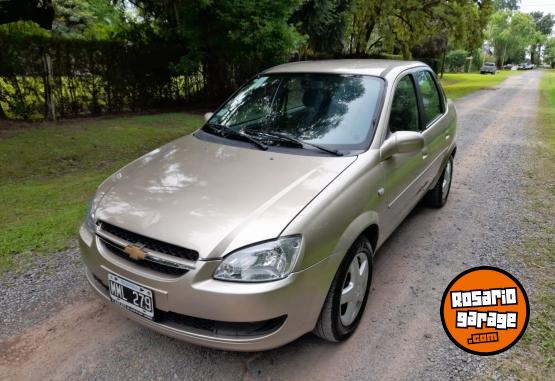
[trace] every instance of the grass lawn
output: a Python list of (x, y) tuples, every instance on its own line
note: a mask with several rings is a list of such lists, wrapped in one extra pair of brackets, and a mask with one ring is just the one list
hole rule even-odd
[(18, 128), (13, 132), (0, 129), (0, 222), (0, 270), (10, 268), (15, 254), (40, 254), (64, 249), (74, 245), (78, 227), (83, 218), (89, 200), (98, 185), (109, 175), (132, 160), (169, 141), (193, 131), (202, 124), (202, 116), (179, 113), (71, 121), (57, 124), (47, 124)]
[(475, 91), (496, 86), (509, 76), (522, 72), (503, 70), (503, 71), (499, 71), (494, 75), (474, 73), (445, 73), (442, 79), (440, 81), (449, 99), (456, 99)]
[(525, 226), (526, 232), (524, 242), (511, 250), (512, 257), (527, 269), (528, 277), (534, 280), (535, 289), (529, 294), (531, 306), (531, 315), (528, 328), (522, 340), (498, 366), (500, 372), (509, 377), (521, 380), (543, 380), (552, 379), (555, 372), (555, 298), (553, 293), (555, 289), (555, 225), (554, 221), (555, 199), (555, 71), (546, 71), (543, 77), (541, 86), (540, 105), (538, 112), (538, 129), (534, 138), (536, 146), (532, 157), (527, 158), (530, 166), (526, 174), (527, 186), (525, 191), (528, 212)]

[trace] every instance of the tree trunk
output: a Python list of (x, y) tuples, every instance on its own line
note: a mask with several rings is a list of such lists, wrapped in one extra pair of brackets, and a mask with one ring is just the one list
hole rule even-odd
[(503, 67), (505, 63), (505, 58), (506, 56), (508, 41), (505, 45), (501, 62), (501, 67), (500, 65), (501, 69)]
[(353, 18), (351, 32), (349, 42), (349, 56), (352, 56), (353, 52), (354, 37), (355, 33), (356, 23), (356, 16), (357, 15), (353, 14)]
[(408, 44), (406, 42), (402, 42), (402, 55), (404, 60), (408, 60), (412, 59), (412, 56), (411, 51)]
[(5, 113), (2, 107), (1, 102), (0, 104), (0, 120), (5, 120), (7, 119), (7, 115)]
[(446, 46), (443, 52), (442, 62), (441, 67), (440, 78), (443, 79), (444, 73), (445, 64), (446, 56), (447, 47), (447, 43), (446, 41)]
[(375, 27), (375, 22), (369, 22), (367, 25), (365, 33), (364, 40), (363, 52), (360, 52), (366, 54), (368, 53), (369, 45), (372, 33)]
[(44, 86), (46, 109), (46, 119), (56, 121), (56, 116), (55, 103), (53, 93), (53, 77), (51, 59), (48, 53), (46, 51), (44, 54), (44, 59), (45, 81)]

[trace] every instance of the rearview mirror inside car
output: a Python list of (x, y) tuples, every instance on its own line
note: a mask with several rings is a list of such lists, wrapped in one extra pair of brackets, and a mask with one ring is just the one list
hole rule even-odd
[(207, 122), (213, 115), (213, 113), (212, 112), (208, 112), (204, 114), (204, 121)]
[(424, 140), (421, 133), (412, 131), (399, 131), (392, 134), (389, 138), (385, 140), (380, 148), (380, 159), (383, 161), (398, 153), (405, 153), (414, 152), (422, 149), (424, 145)]

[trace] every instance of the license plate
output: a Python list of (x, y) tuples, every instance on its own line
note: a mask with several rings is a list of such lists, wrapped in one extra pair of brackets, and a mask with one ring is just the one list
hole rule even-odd
[(154, 303), (152, 291), (148, 289), (113, 274), (108, 274), (109, 282), (109, 291), (111, 301), (133, 312), (150, 319), (154, 319)]

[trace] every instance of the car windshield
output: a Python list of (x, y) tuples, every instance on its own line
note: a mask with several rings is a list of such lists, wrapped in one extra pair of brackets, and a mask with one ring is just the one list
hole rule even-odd
[(311, 73), (313, 74), (284, 74), (259, 76), (244, 86), (213, 115), (204, 128), (208, 132), (213, 131), (209, 126), (217, 126), (255, 137), (270, 145), (286, 145), (287, 141), (292, 144), (292, 139), (286, 140), (285, 136), (307, 144), (298, 148), (314, 149), (314, 145), (341, 150), (359, 150), (367, 147), (374, 128), (374, 120), (383, 86), (383, 80), (377, 77), (365, 76), (354, 76)]

